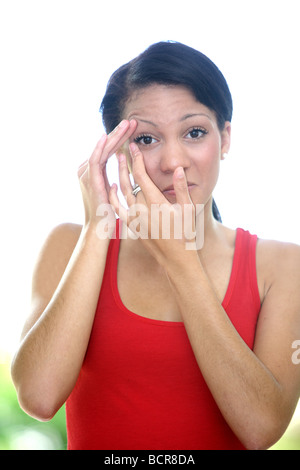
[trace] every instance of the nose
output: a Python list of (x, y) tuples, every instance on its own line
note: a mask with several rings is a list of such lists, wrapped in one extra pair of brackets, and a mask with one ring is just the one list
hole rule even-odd
[(173, 173), (177, 167), (181, 166), (184, 170), (190, 166), (190, 161), (187, 154), (186, 150), (182, 144), (176, 140), (171, 140), (173, 141), (168, 141), (164, 143), (161, 150), (160, 167), (161, 171), (165, 173)]

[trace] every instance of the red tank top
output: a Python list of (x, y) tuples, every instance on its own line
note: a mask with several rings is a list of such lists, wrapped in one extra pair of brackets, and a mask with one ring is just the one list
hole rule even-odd
[[(149, 319), (129, 311), (122, 303), (117, 286), (117, 266), (120, 241), (118, 237), (110, 242), (105, 271), (94, 322), (85, 359), (76, 384), (66, 403), (68, 449), (143, 450), (244, 449), (244, 447), (230, 429), (219, 410), (204, 380), (195, 358), (182, 322), (171, 322)], [(249, 347), (253, 348), (256, 325), (260, 309), (260, 301), (257, 284), (255, 254), (257, 237), (241, 229), (237, 229), (234, 257), (229, 285), (222, 305), (234, 326)]]

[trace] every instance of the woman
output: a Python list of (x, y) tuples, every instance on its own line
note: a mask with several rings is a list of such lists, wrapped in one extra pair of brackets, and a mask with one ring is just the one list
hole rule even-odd
[[(85, 208), (84, 227), (68, 224), (54, 228), (43, 247), (34, 272), (32, 312), (24, 327), (23, 338), (12, 365), (12, 374), (22, 408), (36, 419), (49, 420), (66, 401), (68, 448), (76, 449), (264, 449), (276, 442), (285, 430), (293, 414), (299, 396), (300, 370), (292, 361), (292, 344), (300, 336), (300, 248), (296, 245), (262, 240), (242, 229), (232, 230), (222, 224), (212, 196), (218, 177), (220, 162), (230, 149), (232, 104), (230, 92), (222, 74), (209, 59), (197, 51), (179, 43), (163, 42), (152, 46), (139, 56), (116, 71), (110, 79), (101, 108), (107, 133), (99, 141), (90, 159), (81, 165), (78, 172)], [(115, 153), (119, 156), (120, 189), (127, 200), (128, 210), (119, 203), (116, 184), (109, 186), (105, 168), (108, 158)], [(129, 163), (136, 186), (132, 187), (128, 167)], [(162, 218), (169, 220), (167, 237)]]

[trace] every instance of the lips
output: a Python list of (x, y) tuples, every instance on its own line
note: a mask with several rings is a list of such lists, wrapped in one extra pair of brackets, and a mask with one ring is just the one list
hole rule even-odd
[(166, 187), (162, 192), (173, 190), (174, 190), (174, 186), (173, 185), (169, 185), (171, 186)]
[[(174, 192), (175, 194), (174, 186), (172, 185), (167, 186), (162, 192), (164, 193), (165, 192), (171, 193)], [(193, 186), (194, 188), (195, 184), (190, 182), (187, 183), (189, 191)]]

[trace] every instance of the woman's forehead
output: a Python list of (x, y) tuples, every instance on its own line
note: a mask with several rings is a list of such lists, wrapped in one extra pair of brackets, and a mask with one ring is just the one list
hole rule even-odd
[(135, 91), (127, 102), (124, 110), (123, 117), (127, 119), (135, 119), (148, 122), (154, 124), (161, 119), (166, 120), (171, 119), (184, 120), (194, 115), (204, 115), (210, 119), (214, 118), (214, 113), (208, 108), (197, 100), (191, 92), (186, 87), (174, 85), (170, 86), (166, 85), (151, 85), (151, 86)]

